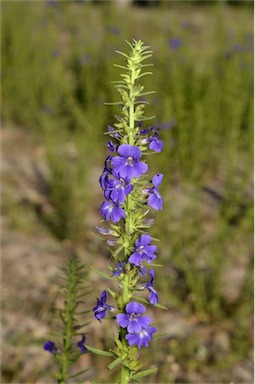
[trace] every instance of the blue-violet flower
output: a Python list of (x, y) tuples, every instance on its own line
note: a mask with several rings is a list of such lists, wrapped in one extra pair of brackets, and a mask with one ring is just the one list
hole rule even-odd
[(118, 173), (120, 177), (126, 180), (130, 180), (135, 177), (138, 178), (143, 174), (147, 172), (148, 168), (147, 164), (139, 160), (142, 155), (140, 148), (127, 144), (123, 144), (118, 147), (118, 152), (120, 156), (116, 156), (112, 158), (111, 162), (113, 166), (114, 171)]
[(147, 328), (152, 321), (152, 319), (148, 316), (142, 316), (142, 315), (146, 310), (146, 308), (141, 304), (135, 302), (131, 302), (126, 305), (126, 314), (118, 314), (116, 317), (117, 323), (123, 328), (127, 328), (128, 332), (131, 333), (135, 332), (138, 333), (142, 331), (140, 330)]
[(137, 239), (135, 243), (136, 247), (135, 252), (130, 256), (128, 260), (130, 263), (135, 265), (139, 267), (143, 261), (149, 262), (150, 264), (152, 260), (156, 258), (155, 252), (157, 251), (157, 247), (154, 245), (150, 245), (150, 243), (152, 239), (150, 235), (143, 234), (139, 239)]
[(107, 221), (111, 219), (114, 223), (118, 222), (121, 218), (125, 218), (126, 215), (124, 209), (120, 207), (115, 203), (112, 201), (107, 201), (103, 202), (100, 208), (100, 211), (102, 215)]
[(116, 179), (109, 179), (106, 185), (106, 188), (104, 194), (107, 200), (111, 199), (112, 201), (116, 203), (125, 201), (126, 197), (133, 189), (133, 185), (130, 184), (122, 178), (119, 178), (118, 175)]
[(157, 133), (156, 132), (152, 138), (150, 138), (150, 143), (149, 147), (152, 151), (153, 150), (158, 153), (162, 151), (164, 145), (163, 141), (159, 140)]
[(163, 199), (160, 194), (158, 188), (158, 187), (161, 183), (163, 178), (163, 174), (159, 174), (159, 173), (153, 177), (152, 182), (154, 186), (154, 187), (149, 190), (150, 194), (150, 195), (148, 198), (148, 205), (157, 210), (162, 210), (163, 204)]
[(103, 291), (101, 295), (100, 299), (97, 300), (97, 303), (96, 307), (93, 308), (94, 315), (101, 323), (101, 319), (103, 319), (106, 315), (106, 311), (108, 310), (112, 310), (113, 308), (113, 307), (106, 304), (107, 296), (107, 292), (105, 291)]
[(79, 342), (78, 341), (76, 345), (79, 347), (82, 354), (87, 352), (87, 349), (84, 344), (86, 339), (87, 338), (83, 335), (82, 334), (82, 338)]
[(126, 263), (126, 262), (119, 262), (115, 268), (113, 272), (112, 276), (120, 276), (123, 272), (124, 274)]
[(148, 326), (147, 328), (143, 328), (139, 333), (128, 333), (125, 337), (128, 341), (130, 346), (134, 346), (137, 345), (139, 349), (143, 346), (148, 347), (149, 345), (149, 341), (153, 340), (152, 339), (152, 334), (158, 331), (157, 330), (155, 327), (152, 327)]
[(143, 289), (148, 289), (149, 291), (149, 297), (148, 299), (151, 304), (154, 305), (158, 303), (158, 294), (155, 289), (154, 287), (154, 283), (155, 273), (153, 269), (149, 272), (151, 276), (151, 280), (142, 286)]
[(57, 351), (57, 348), (54, 342), (50, 340), (48, 340), (48, 341), (44, 343), (44, 347), (43, 347), (45, 351), (47, 351), (53, 354), (53, 353)]

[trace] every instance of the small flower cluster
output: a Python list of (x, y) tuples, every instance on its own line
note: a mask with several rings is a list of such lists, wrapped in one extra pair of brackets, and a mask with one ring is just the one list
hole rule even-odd
[[(56, 354), (61, 353), (61, 349), (57, 348), (57, 347), (54, 341), (49, 340), (45, 342), (43, 346), (44, 350), (52, 354)], [(86, 339), (84, 335), (82, 335), (82, 339), (80, 341), (76, 342), (73, 348), (77, 348), (77, 346), (80, 350), (80, 353), (83, 354), (87, 352), (87, 349), (84, 343)]]
[[(145, 130), (142, 129), (141, 123), (139, 123), (136, 138), (137, 145), (122, 144), (118, 145), (111, 140), (107, 143), (108, 151), (118, 154), (106, 157), (105, 166), (99, 181), (106, 200), (100, 207), (100, 212), (106, 221), (110, 220), (114, 223), (118, 223), (122, 219), (127, 221), (129, 212), (126, 202), (128, 194), (132, 203), (137, 202), (138, 208), (141, 203), (145, 206), (148, 205), (157, 210), (162, 210), (163, 205), (163, 201), (158, 188), (162, 181), (164, 175), (159, 173), (153, 176), (151, 188), (144, 187), (144, 182), (140, 183), (138, 179), (142, 177), (148, 170), (148, 166), (145, 161), (141, 161), (142, 151), (140, 147), (144, 150), (144, 145), (149, 143), (149, 148), (154, 151), (159, 152), (163, 149), (163, 142), (159, 139), (158, 134), (155, 129), (151, 127)], [(153, 321), (147, 316), (141, 316), (145, 311), (145, 307), (141, 304), (134, 302), (129, 302), (125, 308), (125, 314), (119, 314), (115, 317), (120, 327), (127, 328), (126, 340), (128, 340), (130, 346), (137, 345), (139, 349), (143, 346), (148, 347), (148, 342), (152, 339), (152, 335), (157, 329), (148, 325)], [(127, 259), (118, 263), (113, 272), (113, 277), (118, 277), (135, 269), (134, 277), (145, 275), (148, 269), (143, 266), (143, 263), (151, 263), (156, 257), (157, 247), (151, 244), (153, 238), (148, 234), (142, 233), (135, 241), (132, 251)], [(97, 304), (93, 309), (95, 317), (100, 321), (106, 316), (107, 310), (111, 311), (115, 311), (114, 307), (107, 304), (107, 291), (103, 291), (101, 297), (97, 300)], [(149, 271), (150, 279), (147, 283), (138, 285), (137, 289), (142, 290), (147, 289), (149, 293), (148, 301), (153, 305), (158, 304), (158, 295), (154, 287), (155, 272), (153, 268)], [(121, 240), (120, 231), (116, 230), (116, 225), (113, 230), (108, 228), (96, 227), (100, 234), (107, 235), (113, 235)], [(119, 132), (115, 132), (112, 127), (108, 127), (111, 136), (118, 140), (122, 140), (122, 136)], [(117, 240), (108, 240), (108, 244), (115, 245)], [(148, 136), (150, 130), (154, 135)], [(131, 323), (128, 322), (128, 318), (132, 319)], [(147, 201), (144, 202), (144, 195)]]
[[(107, 221), (111, 220), (115, 223), (126, 217), (126, 214), (123, 205), (127, 197), (133, 190), (134, 186), (131, 182), (132, 179), (137, 179), (141, 176), (146, 173), (148, 169), (148, 165), (144, 162), (140, 160), (142, 153), (141, 149), (137, 146), (133, 146), (128, 144), (122, 144), (118, 146), (111, 141), (109, 141), (107, 145), (109, 151), (116, 151), (120, 156), (108, 156), (105, 162), (105, 166), (102, 174), (100, 178), (100, 184), (103, 190), (106, 201), (101, 205), (100, 210), (102, 215)], [(144, 189), (143, 192), (149, 194), (148, 205), (158, 210), (162, 210), (163, 201), (159, 193), (158, 188), (164, 175), (158, 174), (152, 178), (153, 187), (149, 189)], [(146, 142), (150, 142), (150, 148), (157, 152), (161, 151), (163, 147), (163, 142), (158, 139), (157, 133), (155, 133), (152, 138), (143, 139), (143, 144)]]
[(154, 327), (151, 327), (150, 325), (152, 321), (150, 317), (146, 316), (141, 316), (145, 313), (146, 309), (143, 305), (135, 302), (131, 302), (126, 305), (126, 314), (118, 314), (116, 317), (117, 322), (121, 328), (127, 328), (127, 333), (125, 337), (128, 341), (130, 346), (138, 345), (138, 349), (144, 346), (148, 347), (149, 343), (152, 339), (152, 334), (158, 330)]

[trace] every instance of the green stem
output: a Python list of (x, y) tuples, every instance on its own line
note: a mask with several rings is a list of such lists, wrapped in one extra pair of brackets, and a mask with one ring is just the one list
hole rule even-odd
[(122, 366), (121, 371), (120, 384), (128, 384), (129, 382), (129, 369), (123, 365)]
[(129, 130), (128, 135), (129, 143), (130, 145), (134, 145), (134, 122), (135, 124), (134, 117), (134, 107), (133, 92), (133, 88), (135, 85), (135, 69), (133, 66), (131, 74), (131, 85), (129, 91), (129, 99), (130, 103), (129, 110)]
[[(129, 282), (129, 276), (125, 275), (123, 279), (122, 300), (123, 310), (127, 304), (128, 304), (130, 299)], [(129, 367), (128, 369), (123, 363), (121, 369), (120, 384), (125, 384), (129, 383), (130, 373)], [(125, 357), (127, 348), (127, 342), (125, 338), (125, 337), (127, 333), (126, 329), (122, 328), (120, 330), (120, 337), (122, 344), (122, 350), (123, 358)]]
[[(131, 54), (128, 66), (131, 70), (131, 74), (127, 86), (128, 84), (129, 91), (128, 100), (125, 100), (129, 112), (128, 123), (128, 130), (126, 131), (128, 138), (128, 145), (134, 145), (136, 137), (135, 119), (136, 115), (135, 102), (138, 94), (135, 85), (137, 79), (140, 72), (138, 71), (139, 65), (142, 61), (142, 49), (141, 44), (139, 41)], [(123, 233), (124, 255), (124, 260), (127, 261), (130, 254), (130, 244), (134, 236), (134, 226), (132, 216), (135, 207), (131, 195), (128, 195), (125, 207), (126, 216), (125, 223), (125, 232)], [(128, 341), (125, 338), (127, 331), (126, 329), (120, 328), (119, 333), (119, 339), (122, 344), (121, 353), (122, 364), (120, 376), (120, 384), (128, 384), (130, 380), (131, 370), (126, 364), (130, 362)], [(130, 301), (132, 293), (132, 289), (130, 289), (130, 277), (129, 273), (126, 273), (121, 280), (122, 291), (121, 296), (121, 303), (120, 310), (125, 313), (125, 307)]]
[(66, 320), (65, 326), (65, 330), (63, 336), (63, 352), (62, 356), (60, 373), (58, 381), (59, 384), (64, 384), (68, 378), (69, 356), (74, 327), (73, 316), (73, 307), (74, 309), (76, 294), (75, 296), (76, 285), (76, 281), (72, 275), (72, 270), (70, 270), (70, 280), (68, 284), (68, 292), (69, 292), (67, 301), (64, 310), (64, 316)]

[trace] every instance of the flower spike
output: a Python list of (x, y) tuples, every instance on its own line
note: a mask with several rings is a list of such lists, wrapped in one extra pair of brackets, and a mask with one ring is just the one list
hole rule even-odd
[[(153, 92), (145, 90), (140, 81), (144, 76), (153, 74), (149, 72), (144, 72), (144, 68), (150, 64), (144, 62), (153, 54), (142, 41), (133, 40), (132, 42), (127, 42), (130, 49), (129, 53), (118, 52), (125, 61), (125, 65), (115, 65), (123, 70), (120, 81), (115, 81), (115, 86), (123, 101), (115, 103), (121, 110), (120, 116), (115, 115), (116, 121), (113, 126), (108, 125), (107, 134), (112, 138), (107, 143), (107, 147), (110, 154), (106, 159), (104, 168), (100, 179), (100, 183), (106, 200), (101, 204), (100, 211), (104, 219), (108, 222), (110, 229), (103, 227), (96, 227), (100, 234), (113, 236), (115, 237), (106, 240), (116, 264), (110, 267), (112, 274), (106, 278), (118, 280), (119, 288), (117, 293), (108, 287), (108, 291), (116, 302), (116, 307), (114, 311), (118, 313), (111, 318), (117, 323), (119, 335), (115, 339), (116, 347), (113, 351), (116, 359), (108, 366), (112, 368), (117, 364), (122, 364), (120, 384), (127, 384), (133, 378), (141, 376), (147, 371), (138, 372), (141, 367), (138, 361), (138, 356), (134, 357), (134, 349), (139, 350), (143, 347), (148, 347), (157, 329), (152, 325), (152, 318), (146, 315), (146, 307), (134, 300), (134, 292), (145, 289), (149, 291), (148, 303), (154, 305), (158, 303), (158, 294), (154, 287), (155, 274), (153, 269), (149, 272), (150, 280), (144, 284), (139, 284), (139, 280), (147, 274), (146, 264), (150, 264), (156, 258), (157, 246), (152, 244), (152, 238), (146, 231), (153, 223), (153, 219), (146, 217), (151, 207), (157, 210), (162, 210), (163, 200), (158, 189), (164, 175), (158, 172), (151, 180), (147, 175), (149, 167), (143, 155), (154, 152), (160, 153), (164, 145), (158, 134), (157, 129), (150, 126), (146, 127), (145, 122), (151, 118), (144, 115), (145, 107), (148, 102), (142, 99)], [(108, 293), (104, 290), (93, 309), (95, 318), (101, 321), (105, 317), (108, 310), (113, 312), (113, 308), (106, 303)], [(99, 354), (106, 353), (101, 350)]]

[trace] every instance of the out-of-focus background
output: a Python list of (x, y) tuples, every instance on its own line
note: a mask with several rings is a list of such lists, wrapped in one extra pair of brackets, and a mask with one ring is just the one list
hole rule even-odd
[[(155, 90), (156, 94), (148, 98), (147, 114), (157, 115), (153, 122), (165, 144), (163, 153), (149, 157), (150, 175), (160, 171), (166, 176), (160, 190), (165, 200), (163, 212), (151, 213), (156, 221), (151, 233), (160, 239), (158, 261), (165, 266), (156, 271), (155, 287), (159, 293), (160, 301), (168, 310), (152, 309), (151, 314), (162, 337), (154, 340), (149, 348), (141, 350), (146, 369), (157, 364), (159, 372), (147, 379), (147, 383), (253, 383), (253, 162), (253, 12), (252, 1), (153, 1), (131, 3), (127, 1), (3, 1), (2, 6), (2, 221), (2, 336), (3, 340), (2, 383), (52, 383), (51, 374), (55, 369), (51, 356), (41, 348), (52, 325), (52, 307), (59, 304), (58, 288), (55, 284), (59, 271), (58, 267), (72, 254), (78, 254), (89, 270), (88, 281), (94, 292), (87, 299), (87, 309), (92, 308), (107, 282), (90, 270), (89, 265), (106, 272), (110, 254), (103, 242), (93, 235), (96, 225), (100, 225), (99, 205), (104, 201), (98, 182), (107, 155), (105, 130), (114, 123), (118, 108), (103, 103), (119, 100), (111, 82), (119, 79), (120, 70), (112, 64), (122, 64), (122, 59), (114, 50), (128, 51), (125, 39), (141, 39), (153, 49), (153, 76), (144, 79), (147, 90)], [(90, 369), (83, 377), (83, 382), (111, 383), (116, 381), (116, 372), (106, 371), (110, 359), (89, 354), (82, 357), (75, 369)], [(91, 321), (86, 330), (88, 344), (98, 348), (112, 348), (112, 325), (106, 321), (101, 324), (90, 314), (86, 315), (86, 321)]]

